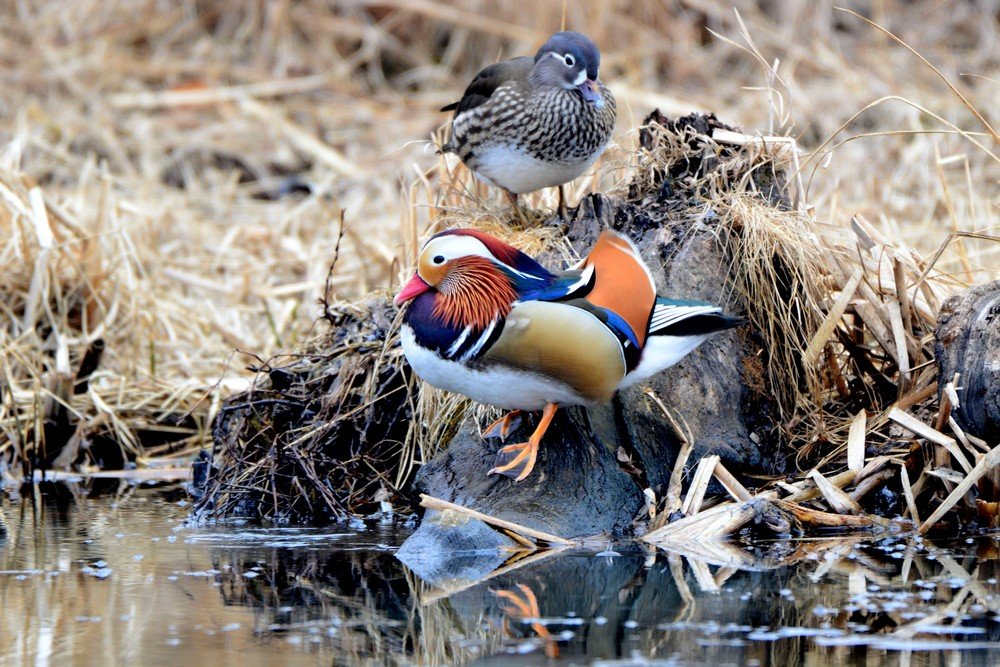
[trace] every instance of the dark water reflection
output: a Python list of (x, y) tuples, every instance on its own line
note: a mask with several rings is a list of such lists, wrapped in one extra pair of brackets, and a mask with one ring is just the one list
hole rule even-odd
[(881, 663), (911, 665), (1000, 664), (998, 541), (990, 538), (931, 545), (903, 539), (868, 543), (844, 539), (703, 549), (699, 556), (629, 550), (510, 555), (498, 571), (481, 573), (485, 578), (424, 581), (397, 561), (393, 552), (410, 531), (404, 526), (379, 524), (318, 530), (226, 526), (188, 527), (182, 493), (123, 484), (114, 495), (88, 499), (82, 492), (2, 503), (0, 538), (0, 656), (2, 664), (62, 664), (71, 657), (78, 664), (443, 664), (469, 662), (541, 664), (555, 659), (606, 664), (780, 664)]

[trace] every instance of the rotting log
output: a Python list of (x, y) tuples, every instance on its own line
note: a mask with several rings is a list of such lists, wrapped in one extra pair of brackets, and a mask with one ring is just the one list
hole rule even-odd
[(952, 406), (952, 414), (964, 432), (985, 440), (992, 445), (1000, 441), (1000, 281), (994, 281), (952, 296), (943, 304), (939, 315), (936, 333), (935, 353), (939, 367), (938, 395), (943, 396), (947, 385), (957, 376), (959, 404)]
[[(448, 444), (447, 448), (421, 469), (415, 480), (416, 491), (505, 520), (564, 537), (586, 537), (601, 533), (620, 534), (625, 531), (642, 506), (642, 488), (619, 466), (615, 453), (625, 442), (622, 432), (612, 424), (597, 426), (587, 411), (576, 409), (560, 410), (541, 445), (535, 471), (524, 480), (516, 483), (506, 477), (487, 474), (496, 462), (497, 451), (503, 444), (499, 437), (482, 438), (474, 425), (467, 426)], [(508, 435), (507, 443), (527, 439), (534, 427), (532, 419), (526, 419)], [(419, 530), (437, 530), (437, 525), (423, 524)]]

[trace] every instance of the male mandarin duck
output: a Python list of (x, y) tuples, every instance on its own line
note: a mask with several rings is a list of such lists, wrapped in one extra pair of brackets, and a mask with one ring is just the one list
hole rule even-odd
[(476, 75), (459, 101), (443, 107), (442, 111), (455, 111), (450, 140), (442, 149), (454, 153), (483, 180), (503, 190), (511, 200), (518, 216), (525, 218), (517, 202), (517, 195), (560, 185), (560, 214), (565, 210), (562, 185), (577, 178), (595, 162), (609, 141), (616, 120), (616, 103), (611, 93), (598, 79), (600, 55), (593, 41), (578, 32), (557, 32), (542, 46), (534, 57), (520, 57), (490, 65)]
[(533, 470), (540, 442), (559, 406), (590, 406), (608, 402), (617, 390), (633, 385), (676, 363), (713, 334), (740, 325), (744, 320), (725, 315), (720, 307), (707, 303), (658, 298), (650, 272), (630, 240), (612, 231), (603, 231), (589, 255), (575, 269), (553, 274), (518, 249), (485, 233), (470, 229), (453, 229), (436, 234), (423, 245), (415, 274), (394, 299), (398, 306), (410, 301), (401, 330), (402, 349), (414, 372), (431, 385), (468, 396), (475, 401), (514, 411), (489, 429), (505, 438), (513, 416), (521, 411), (545, 411), (529, 441), (501, 448), (500, 459), (514, 458), (490, 470), (523, 480)]

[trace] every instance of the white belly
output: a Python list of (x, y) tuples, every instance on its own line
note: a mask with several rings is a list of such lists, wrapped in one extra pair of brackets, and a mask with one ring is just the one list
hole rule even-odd
[(476, 174), (493, 185), (503, 188), (515, 194), (522, 194), (567, 183), (579, 177), (595, 162), (601, 151), (599, 151), (584, 161), (568, 163), (555, 163), (542, 161), (522, 150), (506, 145), (497, 145), (483, 150), (476, 157)]
[(541, 410), (548, 403), (555, 403), (566, 406), (589, 404), (566, 385), (541, 376), (507, 367), (493, 367), (487, 370), (475, 370), (456, 362), (444, 359), (432, 351), (416, 345), (411, 327), (404, 325), (400, 334), (403, 351), (410, 365), (421, 379), (436, 387), (464, 395), (478, 402), (509, 410), (519, 409), (529, 411)]

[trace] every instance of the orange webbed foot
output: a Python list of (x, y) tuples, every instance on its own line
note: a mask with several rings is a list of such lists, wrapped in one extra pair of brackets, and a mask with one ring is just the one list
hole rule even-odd
[[(541, 439), (549, 426), (558, 408), (558, 404), (550, 403), (545, 406), (541, 420), (527, 442), (507, 445), (498, 450), (498, 459), (506, 462), (491, 469), (487, 475), (500, 474), (514, 478), (515, 483), (521, 481), (527, 477), (533, 469), (536, 462), (538, 449)], [(507, 461), (508, 455), (517, 452), (513, 458)]]
[(506, 463), (497, 466), (489, 471), (487, 475), (502, 474), (512, 478), (516, 481), (522, 481), (533, 469), (537, 456), (538, 444), (530, 440), (530, 441), (503, 446), (498, 452), (497, 458), (499, 462), (508, 459), (509, 455), (516, 452), (515, 456)]
[(482, 437), (486, 438), (491, 437), (500, 437), (503, 441), (508, 437), (509, 433), (519, 425), (521, 410), (513, 410), (491, 424), (483, 431)]

